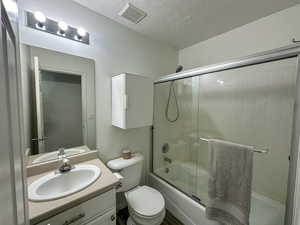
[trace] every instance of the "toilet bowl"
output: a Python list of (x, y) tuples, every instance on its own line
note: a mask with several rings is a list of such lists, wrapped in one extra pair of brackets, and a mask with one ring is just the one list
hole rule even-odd
[(132, 158), (128, 159), (119, 158), (111, 160), (106, 164), (116, 175), (120, 179), (121, 185), (118, 187), (117, 192), (123, 192), (127, 201), (130, 216), (127, 222), (127, 225), (160, 225), (165, 217), (165, 201), (161, 193), (153, 188), (146, 186), (139, 186), (140, 181), (142, 173), (143, 163), (144, 158), (140, 153), (135, 153)]
[(160, 192), (150, 187), (146, 186), (139, 186), (129, 191), (125, 192), (125, 196), (127, 201), (130, 217), (127, 222), (127, 225), (160, 225), (165, 217), (165, 202), (163, 197)]

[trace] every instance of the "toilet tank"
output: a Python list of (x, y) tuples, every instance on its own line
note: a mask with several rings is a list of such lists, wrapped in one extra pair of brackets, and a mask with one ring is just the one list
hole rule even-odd
[(139, 185), (141, 178), (143, 166), (143, 161), (144, 159), (142, 155), (138, 153), (136, 153), (131, 157), (133, 158), (127, 159), (119, 158), (112, 160), (108, 161), (107, 166), (114, 172), (118, 172), (123, 176), (123, 180), (122, 178), (121, 181), (122, 186), (116, 191), (121, 192), (125, 192)]

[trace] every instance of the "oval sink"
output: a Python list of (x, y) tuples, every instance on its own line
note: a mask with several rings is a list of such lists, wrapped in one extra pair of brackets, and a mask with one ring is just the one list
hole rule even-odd
[[(52, 152), (44, 154), (32, 161), (32, 163), (38, 163), (51, 160), (54, 160), (58, 158), (58, 151), (53, 151), (55, 152)], [(87, 151), (86, 150), (84, 147), (77, 147), (79, 148), (75, 148), (65, 149), (65, 154), (67, 157), (73, 155), (79, 154)]]
[(52, 172), (42, 177), (30, 184), (28, 190), (28, 194), (29, 200), (34, 201), (46, 201), (58, 199), (75, 193), (80, 191), (86, 188), (90, 185), (97, 180), (97, 179), (101, 174), (101, 169), (93, 165), (84, 164), (82, 165), (76, 165), (74, 169), (66, 173)]

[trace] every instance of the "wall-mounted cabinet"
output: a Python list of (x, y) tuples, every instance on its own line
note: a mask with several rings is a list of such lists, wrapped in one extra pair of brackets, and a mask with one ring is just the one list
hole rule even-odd
[(151, 78), (143, 76), (126, 73), (112, 77), (112, 125), (124, 129), (151, 126), (153, 121), (153, 81)]

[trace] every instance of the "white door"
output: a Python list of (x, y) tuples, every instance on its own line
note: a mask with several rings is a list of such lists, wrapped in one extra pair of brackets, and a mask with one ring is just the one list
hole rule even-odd
[(36, 137), (32, 139), (34, 146), (37, 146), (38, 150), (38, 153), (42, 153), (45, 152), (45, 144), (44, 142), (46, 138), (44, 136), (44, 128), (43, 109), (43, 101), (41, 89), (41, 74), (38, 57), (34, 56), (34, 73), (35, 99), (36, 127)]
[(116, 225), (116, 215), (115, 210), (112, 210), (108, 212), (102, 216), (99, 217), (91, 221), (84, 225)]

